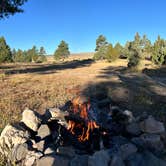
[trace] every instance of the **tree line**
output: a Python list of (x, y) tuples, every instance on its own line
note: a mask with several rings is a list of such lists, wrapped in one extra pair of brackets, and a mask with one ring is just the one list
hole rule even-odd
[(0, 63), (9, 62), (36, 62), (38, 63), (43, 62), (47, 60), (46, 57), (46, 52), (44, 48), (45, 47), (40, 47), (39, 51), (36, 46), (33, 46), (31, 49), (25, 50), (24, 51), (20, 49), (16, 50), (16, 49), (11, 50), (4, 37), (0, 37)]
[[(162, 65), (166, 64), (166, 40), (158, 36), (156, 40), (152, 45), (152, 43), (147, 37), (146, 35), (140, 36), (138, 32), (136, 34), (133, 41), (127, 41), (125, 45), (123, 47), (119, 42), (114, 45), (108, 42), (105, 36), (101, 35), (96, 39), (96, 45), (94, 57), (93, 56), (94, 60), (106, 60), (110, 62), (114, 61), (119, 58), (124, 58), (128, 59), (128, 67), (134, 67), (139, 65), (141, 60), (146, 59), (150, 60), (154, 63), (161, 66)], [(43, 62), (47, 60), (46, 56), (46, 52), (44, 48), (45, 47), (40, 47), (38, 50), (36, 46), (34, 46), (30, 49), (24, 51), (20, 49), (17, 50), (13, 49), (12, 52), (9, 46), (6, 42), (4, 37), (0, 37), (0, 63), (7, 62), (36, 62), (38, 63)], [(62, 59), (63, 60), (70, 55), (69, 47), (67, 43), (63, 40), (62, 40), (58, 46), (54, 53), (54, 60), (58, 60)]]
[[(14, 49), (12, 50), (6, 42), (5, 38), (4, 37), (0, 37), (0, 63), (21, 62), (32, 62), (41, 63), (47, 61), (45, 48), (42, 45), (39, 49), (35, 46), (34, 45), (31, 49), (25, 50), (17, 49), (19, 50)], [(63, 59), (63, 60), (70, 55), (70, 53), (68, 45), (65, 41), (62, 40), (58, 46), (54, 53), (54, 59), (57, 60)]]
[(137, 31), (133, 41), (127, 41), (125, 45), (123, 47), (119, 42), (117, 42), (114, 47), (111, 43), (108, 43), (106, 37), (102, 35), (99, 36), (96, 41), (96, 47), (94, 57), (95, 60), (100, 60), (104, 59), (109, 61), (110, 63), (118, 58), (127, 58), (128, 60), (128, 67), (134, 67), (139, 65), (141, 60), (143, 59), (147, 59), (158, 65), (162, 65), (166, 64), (166, 40), (158, 36), (156, 40), (152, 45), (152, 42), (146, 37), (148, 36), (144, 35), (141, 37)]

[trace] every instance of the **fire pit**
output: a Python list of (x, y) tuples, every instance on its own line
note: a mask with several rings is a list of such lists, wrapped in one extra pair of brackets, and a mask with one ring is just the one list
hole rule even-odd
[(152, 162), (150, 161), (156, 161), (156, 163), (163, 163), (160, 165), (166, 165), (166, 162), (161, 159), (166, 147), (166, 136), (164, 124), (156, 120), (151, 116), (147, 116), (147, 114), (143, 114), (138, 117), (134, 117), (130, 111), (126, 110), (122, 110), (116, 106), (112, 106), (111, 100), (108, 97), (101, 100), (96, 98), (88, 98), (84, 96), (78, 96), (66, 103), (63, 107), (57, 108), (48, 108), (42, 116), (36, 112), (29, 109), (25, 109), (22, 114), (22, 118), (21, 122), (16, 123), (6, 126), (2, 132), (0, 138), (0, 153), (4, 155), (9, 166), (13, 162), (17, 165), (33, 166), (34, 165), (60, 165), (90, 165), (94, 166), (99, 165), (112, 166), (117, 165), (121, 165), (125, 166), (132, 165), (133, 162), (142, 163), (147, 166), (151, 166)]

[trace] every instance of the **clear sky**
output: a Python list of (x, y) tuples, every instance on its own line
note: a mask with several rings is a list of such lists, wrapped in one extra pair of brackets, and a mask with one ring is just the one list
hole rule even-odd
[(24, 13), (11, 16), (8, 19), (0, 20), (0, 36), (4, 36), (11, 48), (29, 49), (35, 44), (37, 47), (44, 46), (48, 54), (52, 54), (61, 40), (65, 40), (69, 45), (71, 52), (89, 52), (94, 51), (96, 38), (101, 34), (105, 35), (108, 41), (114, 44), (118, 41), (123, 45), (128, 40), (132, 40), (137, 30), (141, 35), (145, 33), (153, 42), (159, 33), (164, 38), (166, 38), (166, 0), (28, 0), (28, 2), (23, 5)]

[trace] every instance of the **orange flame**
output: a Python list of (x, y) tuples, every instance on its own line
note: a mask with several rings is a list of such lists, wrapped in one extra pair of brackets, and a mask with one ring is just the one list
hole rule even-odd
[(80, 97), (76, 97), (78, 98), (74, 98), (72, 102), (73, 104), (73, 113), (76, 114), (74, 113), (79, 113), (80, 117), (86, 120), (84, 121), (87, 121), (87, 127), (83, 126), (82, 124), (78, 124), (75, 122), (70, 120), (69, 123), (68, 129), (73, 135), (77, 134), (75, 133), (75, 129), (80, 129), (82, 134), (78, 135), (78, 140), (82, 142), (89, 140), (90, 132), (92, 132), (95, 128), (99, 128), (99, 126), (95, 123), (97, 122), (88, 119), (88, 112), (90, 108), (90, 101), (89, 101), (85, 103), (81, 103), (80, 105)]

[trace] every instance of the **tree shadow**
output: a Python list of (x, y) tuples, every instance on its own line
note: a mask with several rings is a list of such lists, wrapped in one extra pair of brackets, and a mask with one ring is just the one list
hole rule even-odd
[(35, 67), (31, 65), (29, 66), (22, 66), (22, 68), (10, 69), (5, 71), (5, 74), (11, 75), (12, 74), (21, 74), (30, 73), (47, 74), (52, 74), (57, 72), (57, 70), (73, 69), (78, 68), (85, 67), (90, 65), (95, 62), (91, 59), (87, 59), (85, 60), (77, 60), (66, 62), (59, 63), (55, 64), (47, 64), (35, 65)]
[(143, 71), (143, 73), (144, 73), (153, 79), (155, 79), (161, 82), (166, 84), (166, 65), (159, 68), (155, 69), (149, 69), (145, 68)]
[(117, 75), (126, 73), (127, 71), (127, 67), (121, 66), (116, 67), (112, 66), (108, 66), (110, 67), (104, 68), (101, 72), (99, 76), (98, 74), (98, 78), (107, 78), (113, 75)]
[(131, 73), (126, 69), (128, 68), (123, 67), (119, 66), (121, 67), (108, 67), (104, 69), (101, 72), (97, 77), (101, 78), (105, 78), (101, 81), (96, 83), (91, 83), (89, 84), (83, 89), (82, 94), (88, 96), (86, 97), (94, 98), (98, 98), (99, 94), (101, 96), (104, 94), (109, 98), (111, 99), (113, 105), (115, 105), (119, 106), (123, 109), (128, 109), (130, 110), (137, 116), (143, 113), (143, 112), (147, 112), (147, 113), (155, 116), (166, 123), (166, 84), (161, 84), (156, 80), (154, 80), (145, 74), (141, 73)]

